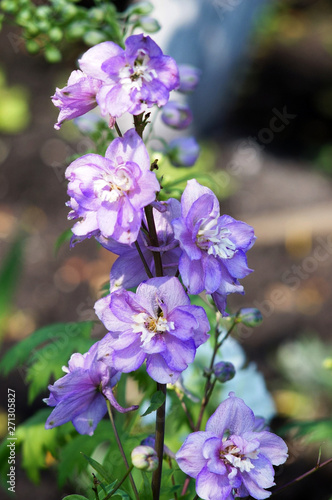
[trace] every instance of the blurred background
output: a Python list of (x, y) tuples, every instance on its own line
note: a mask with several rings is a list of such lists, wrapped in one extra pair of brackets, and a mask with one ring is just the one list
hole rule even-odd
[[(278, 414), (272, 424), (277, 429), (294, 420), (301, 423), (292, 433), (306, 433), (311, 421), (319, 421), (310, 434), (290, 441), (290, 464), (282, 469), (279, 486), (315, 466), (320, 446), (325, 459), (332, 455), (332, 371), (332, 196), (332, 4), (327, 0), (189, 0), (156, 2), (155, 15), (163, 29), (153, 37), (164, 51), (181, 63), (194, 64), (202, 70), (201, 82), (190, 100), (194, 115), (193, 132), (204, 150), (198, 167), (205, 169), (213, 165), (223, 212), (252, 225), (258, 238), (248, 257), (253, 273), (242, 282), (247, 294), (228, 298), (233, 313), (240, 307), (256, 307), (261, 310), (264, 320), (261, 326), (252, 330), (240, 328), (236, 336), (247, 355), (264, 375)], [(27, 50), (19, 28), (5, 23), (0, 35), (1, 58), (0, 67), (0, 331), (3, 351), (38, 328), (50, 323), (94, 319), (93, 305), (109, 275), (109, 269), (115, 257), (88, 239), (70, 250), (66, 243), (56, 253), (53, 248), (59, 236), (71, 224), (67, 221), (65, 169), (70, 155), (83, 154), (92, 144), (71, 124), (65, 124), (59, 133), (54, 130), (57, 112), (50, 100), (56, 86), (63, 87), (86, 45), (70, 43), (61, 62), (51, 64), (41, 55), (31, 55)], [(280, 493), (279, 498), (329, 500), (332, 496), (331, 465)], [(28, 405), (23, 370), (16, 370), (0, 386), (1, 401), (6, 402), (7, 386), (17, 392), (17, 423), (32, 415), (43, 403)], [(56, 480), (47, 468), (39, 485), (30, 484), (22, 471), (17, 476), (18, 497), (48, 499), (58, 498), (60, 494), (50, 487)], [(0, 433), (5, 436), (7, 424), (6, 403), (0, 411)], [(118, 9), (123, 10), (126, 2), (117, 2)], [(80, 3), (89, 10), (94, 4)]]

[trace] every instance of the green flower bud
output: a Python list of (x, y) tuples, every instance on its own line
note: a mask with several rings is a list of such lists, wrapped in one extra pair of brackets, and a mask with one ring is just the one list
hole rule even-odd
[(61, 53), (56, 47), (52, 45), (48, 45), (45, 49), (45, 57), (47, 61), (51, 63), (55, 63), (61, 61), (62, 57)]
[(66, 34), (67, 38), (70, 40), (78, 39), (83, 37), (86, 32), (89, 28), (86, 23), (78, 21), (71, 24), (67, 27)]
[(148, 15), (152, 12), (154, 7), (153, 6), (150, 2), (146, 1), (142, 2), (136, 3), (132, 5), (124, 12), (124, 16), (127, 17), (133, 15), (137, 15), (141, 16)]
[(16, 18), (16, 21), (18, 25), (22, 26), (26, 26), (29, 21), (31, 21), (31, 11), (28, 9), (21, 9)]
[(40, 46), (37, 42), (36, 40), (30, 39), (26, 41), (26, 48), (29, 53), (33, 54), (37, 54), (40, 50)]
[(37, 22), (37, 27), (40, 31), (40, 32), (44, 33), (48, 33), (50, 31), (51, 25), (49, 21), (45, 19)]
[(33, 37), (37, 36), (40, 32), (36, 25), (36, 23), (32, 22), (26, 24), (26, 32), (29, 37)]
[(83, 39), (86, 44), (90, 46), (93, 46), (102, 42), (106, 40), (105, 34), (101, 32), (96, 30), (91, 30), (84, 34)]
[(9, 14), (13, 14), (17, 12), (19, 7), (15, 1), (11, 0), (2, 0), (1, 5), (1, 10)]
[(69, 21), (75, 17), (78, 11), (78, 9), (75, 5), (67, 3), (65, 3), (63, 7), (62, 9), (61, 7), (61, 13), (64, 21)]
[(150, 472), (156, 470), (158, 466), (158, 457), (156, 452), (154, 448), (147, 446), (140, 445), (133, 449), (131, 456), (132, 463), (136, 468)]
[(88, 12), (88, 18), (92, 21), (97, 22), (95, 23), (100, 23), (104, 20), (105, 14), (104, 10), (96, 7), (91, 9)]
[(52, 13), (52, 9), (48, 6), (46, 5), (42, 5), (36, 8), (36, 15), (37, 19), (42, 20), (49, 20), (50, 17)]
[(49, 34), (50, 40), (55, 43), (61, 41), (61, 40), (63, 36), (62, 30), (58, 27), (54, 27), (50, 30)]
[(230, 362), (223, 362), (223, 361), (215, 364), (213, 368), (213, 372), (218, 381), (222, 382), (223, 383), (228, 381), (234, 378), (236, 372), (235, 369), (234, 365)]
[(255, 327), (259, 325), (263, 320), (262, 314), (261, 313), (258, 309), (254, 308), (244, 308), (240, 310), (238, 317), (238, 321), (249, 327)]
[(154, 33), (158, 32), (161, 28), (161, 27), (157, 20), (151, 17), (145, 16), (144, 16), (139, 19), (138, 24), (145, 32), (150, 33)]

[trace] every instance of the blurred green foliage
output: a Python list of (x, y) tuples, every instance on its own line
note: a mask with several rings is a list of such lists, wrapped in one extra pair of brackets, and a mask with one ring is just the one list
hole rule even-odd
[[(21, 28), (23, 38), (27, 51), (32, 54), (43, 52), (47, 61), (51, 63), (60, 62), (69, 44), (80, 42), (90, 47), (102, 42), (110, 40), (122, 46), (125, 28), (123, 20), (131, 33), (138, 27), (148, 33), (153, 33), (159, 30), (160, 26), (155, 19), (148, 17), (154, 8), (150, 2), (141, 2), (130, 7), (123, 13), (118, 13), (114, 4), (106, 0), (95, 0), (92, 8), (87, 8), (79, 4), (79, 0), (50, 0), (42, 4), (38, 5), (31, 0), (2, 0), (0, 7), (0, 28), (3, 23), (16, 25)], [(12, 41), (14, 45), (18, 42), (14, 32)]]
[(2, 263), (0, 270), (0, 340), (5, 332), (6, 323), (11, 311), (12, 302), (22, 270), (22, 255), (24, 244), (24, 236), (20, 234), (14, 240), (11, 244), (7, 253)]
[(30, 119), (29, 104), (29, 96), (27, 88), (22, 85), (18, 85), (8, 86), (6, 83), (6, 79), (5, 74), (0, 67), (0, 100), (1, 104), (0, 109), (0, 132), (8, 134), (13, 134), (18, 133), (25, 129), (29, 123)]

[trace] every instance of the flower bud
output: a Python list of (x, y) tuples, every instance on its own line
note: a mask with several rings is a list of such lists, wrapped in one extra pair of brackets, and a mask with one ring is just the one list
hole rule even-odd
[(148, 446), (144, 446), (140, 445), (133, 449), (131, 455), (131, 459), (134, 466), (139, 469), (147, 471), (153, 471), (157, 469), (158, 465), (158, 457), (156, 451), (152, 447)]
[(83, 39), (85, 43), (89, 46), (93, 46), (105, 41), (106, 41), (106, 37), (105, 34), (100, 31), (96, 30), (89, 30), (83, 35)]
[(193, 137), (181, 137), (175, 139), (170, 142), (167, 148), (166, 152), (169, 157), (170, 161), (174, 166), (178, 167), (182, 166), (189, 167), (194, 165), (199, 155), (200, 151), (199, 145)]
[(194, 90), (198, 84), (201, 72), (199, 69), (193, 66), (184, 64), (179, 66), (180, 85), (177, 90), (181, 92), (190, 92)]
[(143, 2), (139, 2), (132, 5), (127, 8), (125, 12), (126, 17), (133, 15), (133, 14), (138, 15), (144, 16), (150, 14), (153, 10), (154, 6), (150, 3), (152, 2), (144, 1)]
[(259, 325), (263, 320), (263, 318), (261, 312), (256, 308), (242, 308), (238, 316), (238, 320), (248, 327), (255, 327)]
[(154, 33), (158, 32), (161, 28), (159, 22), (155, 19), (151, 17), (145, 16), (144, 16), (139, 19), (139, 25), (145, 33)]
[(213, 372), (215, 376), (218, 380), (219, 381), (223, 383), (228, 381), (234, 378), (236, 372), (235, 369), (234, 365), (230, 362), (225, 362), (221, 361), (221, 362), (216, 363), (213, 368)]
[(181, 130), (187, 128), (191, 124), (193, 117), (190, 108), (186, 105), (173, 101), (169, 101), (163, 108), (161, 118), (164, 123), (169, 126), (173, 128)]

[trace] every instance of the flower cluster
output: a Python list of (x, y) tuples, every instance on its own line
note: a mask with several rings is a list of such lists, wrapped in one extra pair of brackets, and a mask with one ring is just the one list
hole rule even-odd
[[(89, 153), (75, 160), (67, 167), (69, 218), (74, 220), (73, 241), (93, 237), (105, 248), (119, 256), (110, 272), (110, 293), (96, 301), (95, 312), (108, 331), (86, 354), (73, 354), (66, 369), (66, 375), (49, 387), (51, 395), (45, 402), (54, 408), (46, 423), (47, 429), (71, 421), (79, 433), (91, 435), (107, 410), (107, 400), (119, 412), (131, 411), (138, 407), (122, 408), (115, 399), (113, 389), (123, 373), (136, 372), (144, 363), (148, 375), (160, 385), (180, 383), (182, 373), (194, 361), (197, 349), (209, 338), (210, 325), (204, 308), (191, 303), (189, 294), (197, 295), (204, 292), (212, 296), (219, 317), (226, 314), (227, 295), (244, 292), (239, 280), (250, 274), (246, 254), (256, 240), (252, 227), (227, 215), (221, 215), (219, 203), (214, 193), (194, 180), (189, 180), (180, 201), (173, 198), (161, 202), (157, 198), (162, 187), (155, 172), (156, 162), (151, 160), (142, 136), (153, 106), (163, 107), (162, 120), (172, 128), (185, 129), (192, 121), (191, 111), (186, 105), (169, 99), (170, 91), (190, 92), (197, 85), (199, 74), (194, 68), (185, 65), (179, 70), (174, 60), (164, 54), (150, 37), (139, 34), (128, 37), (123, 48), (112, 42), (103, 42), (88, 50), (79, 61), (80, 69), (72, 73), (65, 88), (56, 90), (53, 101), (60, 111), (56, 129), (65, 121), (83, 115), (98, 104), (103, 116), (109, 115), (109, 126), (115, 128), (119, 136), (111, 142), (104, 155)], [(267, 431), (260, 429), (252, 411), (232, 393), (209, 418), (205, 432), (193, 432), (175, 456), (181, 469), (196, 480), (197, 495), (206, 500), (229, 500), (250, 495), (257, 499), (267, 498), (270, 493), (264, 490), (273, 485), (273, 466), (285, 462), (288, 448), (281, 439)], [(175, 166), (189, 166), (195, 163), (199, 150), (194, 138), (176, 138), (164, 149)], [(156, 469), (162, 458), (150, 448), (140, 447), (132, 454), (135, 466), (148, 470)], [(205, 375), (224, 383), (234, 377), (235, 369), (231, 363), (219, 362), (213, 367)], [(134, 126), (122, 135), (115, 120), (126, 112), (134, 116)], [(259, 315), (246, 308), (242, 316), (248, 325), (259, 323)], [(205, 393), (205, 407), (210, 394)]]
[(264, 489), (274, 486), (274, 474), (273, 465), (279, 465), (285, 462), (287, 458), (287, 446), (281, 438), (268, 431), (260, 429), (261, 425), (260, 419), (256, 419), (253, 412), (245, 404), (242, 399), (235, 397), (234, 393), (230, 393), (229, 398), (222, 402), (207, 422), (205, 431), (191, 433), (175, 456), (179, 466), (186, 474), (196, 479), (196, 489), (198, 496), (204, 500), (231, 500), (235, 498), (251, 496), (256, 499), (266, 499), (272, 494)]
[(103, 42), (93, 47), (86, 52), (79, 61), (80, 70), (72, 73), (65, 88), (57, 89), (52, 101), (60, 110), (58, 121), (55, 126), (58, 130), (64, 121), (83, 115), (98, 104), (103, 115), (110, 115), (110, 124), (114, 124), (114, 120), (127, 112), (133, 115), (139, 115), (154, 105), (163, 106), (168, 102), (169, 92), (179, 87), (179, 71), (173, 58), (164, 55), (156, 43), (148, 36), (140, 34), (129, 36), (125, 42), (125, 49), (112, 42)]

